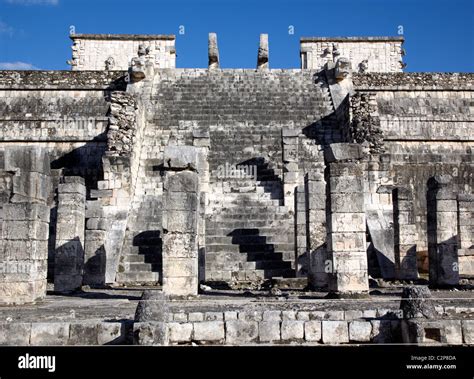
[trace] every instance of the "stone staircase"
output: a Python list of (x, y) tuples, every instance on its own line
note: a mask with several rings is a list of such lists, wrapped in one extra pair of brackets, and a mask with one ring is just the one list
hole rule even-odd
[[(193, 145), (193, 130), (209, 131), (211, 142), (209, 154), (210, 185), (209, 204), (206, 210), (206, 279), (217, 281), (255, 281), (261, 278), (294, 276), (294, 216), (282, 204), (282, 127), (290, 127), (302, 130), (320, 128), (318, 121), (333, 111), (328, 91), (315, 82), (317, 72), (310, 70), (271, 70), (263, 72), (252, 70), (218, 70), (211, 72), (199, 69), (157, 69), (153, 81), (147, 88), (151, 91), (142, 97), (146, 103), (146, 124), (143, 136), (138, 177), (117, 274), (117, 282), (129, 285), (161, 282), (161, 242), (159, 234), (161, 230), (162, 184), (159, 172), (165, 146), (170, 144)], [(257, 179), (227, 179), (221, 180), (212, 173), (224, 163), (258, 166)]]
[[(260, 159), (251, 159), (242, 163), (246, 165), (257, 165), (256, 178), (228, 178), (221, 182), (211, 172), (211, 178), (214, 183), (210, 196), (210, 203), (206, 212), (206, 250), (205, 269), (207, 282), (246, 283), (257, 283), (275, 277), (295, 277), (294, 265), (295, 257), (293, 214), (282, 203), (282, 185), (281, 181), (269, 164)], [(211, 154), (210, 160), (216, 157)]]

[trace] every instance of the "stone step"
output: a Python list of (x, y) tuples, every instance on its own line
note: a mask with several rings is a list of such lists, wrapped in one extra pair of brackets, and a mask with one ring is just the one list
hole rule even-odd
[(245, 220), (249, 224), (260, 221), (268, 222), (277, 221), (290, 221), (289, 215), (280, 213), (246, 214), (222, 214), (212, 215), (212, 221), (217, 222), (225, 221), (230, 222), (240, 221)]
[(249, 244), (268, 244), (289, 243), (294, 242), (294, 236), (288, 234), (284, 235), (278, 234), (273, 235), (247, 235), (225, 236), (206, 236), (205, 240), (207, 245), (216, 244), (238, 244), (242, 243)]
[(219, 252), (214, 252), (206, 251), (206, 262), (222, 263), (237, 262), (242, 262), (259, 261), (263, 260), (268, 261), (286, 261), (290, 262), (294, 261), (295, 255), (294, 250), (290, 251), (284, 251), (273, 252), (275, 251), (248, 252), (246, 253), (233, 251)]
[(276, 227), (267, 227), (239, 229), (236, 230), (231, 228), (222, 227), (222, 224), (218, 224), (218, 227), (214, 228), (211, 228), (209, 223), (206, 224), (206, 237), (230, 237), (238, 235), (265, 236), (279, 235), (283, 235), (294, 236), (293, 226), (286, 226), (278, 228)]
[(246, 282), (247, 281), (254, 281), (260, 278), (262, 279), (281, 278), (291, 278), (295, 276), (295, 269), (279, 269), (259, 270), (255, 270), (242, 270), (231, 272), (225, 270), (209, 273), (209, 280), (222, 280), (227, 281), (229, 280)]
[(133, 284), (131, 283), (146, 284), (156, 284), (160, 281), (160, 276), (158, 272), (153, 272), (121, 272), (117, 273), (116, 279), (118, 283), (128, 283)]
[(258, 207), (242, 207), (220, 208), (215, 209), (219, 214), (234, 215), (247, 215), (270, 214), (288, 214), (288, 208), (284, 206), (272, 205), (262, 205)]
[(157, 264), (161, 262), (162, 261), (161, 254), (159, 255), (155, 255), (135, 254), (123, 254), (122, 257), (122, 262), (137, 263)]
[(262, 221), (257, 221), (253, 220), (252, 222), (244, 221), (230, 221), (226, 220), (216, 221), (209, 221), (209, 219), (206, 223), (206, 230), (210, 230), (218, 228), (227, 228), (232, 230), (239, 229), (244, 229), (269, 228), (287, 228), (291, 223), (287, 220), (272, 220), (270, 223), (268, 220)]
[(280, 244), (243, 244), (239, 245), (231, 244), (206, 244), (206, 251), (211, 252), (238, 252), (242, 253), (257, 252), (271, 252), (290, 251), (294, 251), (294, 244), (286, 244), (282, 243)]

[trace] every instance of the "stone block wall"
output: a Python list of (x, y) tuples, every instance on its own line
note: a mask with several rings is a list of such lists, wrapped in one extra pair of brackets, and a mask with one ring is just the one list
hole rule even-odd
[[(175, 42), (175, 35), (119, 35), (97, 34), (75, 34), (70, 36), (73, 42), (72, 51), (72, 59), (70, 62), (72, 70), (128, 70), (131, 59), (137, 55), (139, 45), (143, 43), (149, 50), (149, 58), (156, 67), (163, 68), (174, 68), (176, 59)], [(109, 60), (108, 66), (105, 62)]]
[[(411, 205), (406, 211), (403, 228), (413, 228), (406, 237), (414, 240), (409, 243), (416, 246), (419, 271), (427, 270), (428, 241), (427, 208), (426, 195), (430, 178), (437, 175), (450, 175), (454, 193), (472, 193), (474, 186), (473, 178), (474, 164), (471, 151), (474, 146), (473, 140), (472, 105), (474, 85), (471, 74), (413, 73), (369, 73), (371, 74), (353, 74), (354, 87), (358, 93), (369, 95), (374, 93), (377, 106), (377, 113), (383, 138), (383, 151), (371, 157), (385, 168), (376, 172), (368, 193), (372, 205), (381, 203), (381, 196), (388, 196), (376, 192), (381, 185), (402, 187), (412, 191)], [(463, 260), (471, 260), (467, 255)], [(406, 223), (408, 216), (410, 224)]]
[[(287, 310), (272, 306), (264, 310), (241, 307), (224, 311), (217, 309), (174, 310), (167, 315), (166, 332), (159, 333), (160, 337), (165, 336), (164, 340), (153, 338), (153, 330), (162, 327), (161, 323), (151, 321), (134, 323), (135, 344), (153, 344), (186, 345), (196, 344), (203, 345), (325, 345), (382, 343), (402, 343), (402, 315), (400, 310), (387, 308), (353, 309), (342, 311), (301, 310), (297, 311)], [(464, 344), (472, 344), (472, 321), (451, 315), (448, 319), (444, 320), (446, 343), (454, 345)], [(427, 337), (422, 343), (440, 343)], [(440, 306), (437, 312), (444, 313), (444, 307)]]
[(300, 41), (301, 63), (301, 69), (322, 69), (327, 62), (334, 62), (338, 56), (348, 58), (351, 62), (353, 71), (358, 73), (361, 69), (361, 63), (366, 60), (367, 61), (366, 72), (401, 72), (403, 68), (403, 51), (402, 46), (404, 39), (403, 37), (303, 37)]

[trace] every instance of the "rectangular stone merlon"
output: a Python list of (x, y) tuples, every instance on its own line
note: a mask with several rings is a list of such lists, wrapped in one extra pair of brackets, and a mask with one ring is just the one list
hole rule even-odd
[(258, 70), (264, 70), (269, 68), (269, 53), (268, 34), (260, 34), (260, 39), (258, 52), (257, 67)]
[(84, 260), (85, 228), (85, 203), (86, 189), (83, 178), (79, 177), (64, 177), (58, 187), (58, 204), (56, 234), (55, 270), (54, 281), (54, 291), (66, 293), (74, 291), (81, 288), (83, 282)]
[(163, 185), (163, 290), (166, 295), (173, 296), (194, 296), (198, 294), (199, 277), (198, 256), (199, 196), (199, 176), (195, 171), (167, 171)]
[(217, 34), (215, 33), (209, 33), (208, 46), (208, 66), (209, 70), (216, 69), (220, 68), (219, 67), (219, 54), (217, 40)]
[(416, 253), (417, 249), (416, 242), (417, 237), (414, 210), (414, 201), (412, 191), (405, 188), (397, 187), (393, 189), (394, 240), (394, 245), (396, 274), (397, 278), (405, 280), (414, 280), (418, 278), (417, 260)]
[[(328, 202), (329, 206), (328, 213), (328, 245), (329, 257), (331, 261), (332, 271), (329, 275), (329, 291), (339, 296), (350, 296), (356, 294), (366, 294), (368, 290), (368, 272), (366, 238), (366, 222), (365, 209), (363, 201), (358, 201), (356, 197), (364, 197), (362, 186), (364, 174), (364, 165), (358, 162), (344, 161), (335, 161), (329, 164), (329, 197)], [(341, 195), (355, 198), (351, 200), (360, 204), (359, 208), (342, 207), (340, 203)], [(338, 185), (340, 181), (344, 182), (343, 186)]]
[(458, 243), (458, 213), (457, 194), (453, 191), (452, 178), (447, 175), (438, 175), (429, 179), (428, 183), (427, 204), (428, 251), (429, 259), (429, 279), (432, 286), (451, 286), (459, 284)]

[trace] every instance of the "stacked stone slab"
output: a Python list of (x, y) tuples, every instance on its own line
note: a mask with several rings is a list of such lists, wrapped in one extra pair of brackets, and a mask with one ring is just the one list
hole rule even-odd
[(167, 169), (163, 187), (163, 292), (169, 296), (196, 296), (198, 292), (199, 279), (198, 258), (198, 230), (199, 208), (199, 177), (196, 171), (198, 164), (198, 151), (195, 147), (187, 146), (170, 146), (165, 150), (164, 159), (164, 164)]
[(353, 144), (331, 144), (324, 156), (329, 165), (328, 234), (328, 247), (333, 271), (329, 276), (329, 291), (341, 296), (356, 294), (363, 294), (368, 292), (368, 274), (366, 246), (366, 225), (364, 201), (364, 165), (360, 160), (362, 156), (360, 146)]
[(58, 202), (56, 232), (55, 268), (54, 283), (54, 289), (58, 292), (70, 292), (81, 288), (83, 279), (84, 261), (85, 215), (85, 205), (86, 189), (83, 178), (79, 177), (64, 177), (63, 182), (58, 185)]
[(393, 191), (394, 223), (396, 275), (399, 279), (410, 280), (418, 279), (417, 259), (416, 252), (416, 243), (417, 237), (415, 219), (413, 208), (413, 195), (411, 191), (405, 188), (395, 188)]
[(51, 190), (49, 158), (45, 150), (37, 147), (17, 147), (13, 148), (6, 148), (3, 156), (2, 169), (14, 173), (12, 177), (12, 189), (8, 203), (3, 205), (2, 238), (0, 245), (0, 260), (2, 271), (0, 278), (0, 303), (13, 304), (29, 303), (44, 298), (46, 293), (47, 262), (50, 210), (47, 204)]
[(473, 258), (474, 254), (474, 195), (460, 194), (458, 197), (458, 219), (459, 241), (458, 257), (459, 263), (459, 274), (462, 276), (467, 276), (474, 275), (474, 262)]
[(427, 203), (428, 211), (428, 243), (430, 284), (434, 286), (448, 286), (457, 285), (459, 281), (458, 246), (458, 225), (457, 196), (454, 192), (451, 183), (452, 178), (447, 175), (439, 175), (430, 179), (428, 183)]

